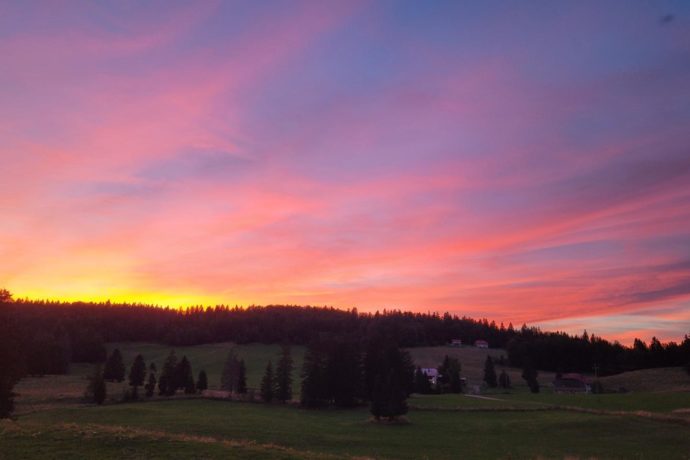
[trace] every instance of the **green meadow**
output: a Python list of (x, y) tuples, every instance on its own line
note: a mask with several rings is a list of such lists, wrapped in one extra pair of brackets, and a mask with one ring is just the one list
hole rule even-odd
[[(15, 419), (0, 422), (0, 459), (183, 458), (283, 458), (496, 459), (552, 459), (690, 459), (690, 393), (686, 385), (673, 391), (651, 391), (595, 395), (563, 395), (550, 392), (547, 379), (542, 380), (543, 393), (532, 395), (519, 386), (511, 392), (491, 392), (477, 398), (467, 395), (413, 395), (408, 401), (407, 424), (373, 424), (366, 407), (353, 410), (306, 410), (294, 405), (265, 404), (182, 397), (120, 404), (113, 400), (102, 406), (86, 405), (81, 398), (90, 366), (75, 366), (71, 375), (23, 379), (18, 386), (18, 410)], [(196, 371), (206, 369), (213, 387), (218, 385), (222, 365), (231, 343), (176, 348), (177, 356), (187, 355)], [(279, 345), (248, 345), (237, 347), (238, 354), (247, 361), (250, 386), (257, 386), (267, 361), (277, 356)], [(171, 349), (158, 344), (111, 344), (121, 350), (128, 365), (139, 352), (159, 366)], [(464, 369), (475, 373), (486, 350), (458, 349), (465, 357)], [(443, 355), (449, 349), (417, 349), (414, 357)], [(295, 383), (304, 349), (292, 348), (296, 363)], [(114, 384), (108, 388), (115, 400), (122, 389)], [(633, 378), (644, 379), (644, 373), (638, 372)]]

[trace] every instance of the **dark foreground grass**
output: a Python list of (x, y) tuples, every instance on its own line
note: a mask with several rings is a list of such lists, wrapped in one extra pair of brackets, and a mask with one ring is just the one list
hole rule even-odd
[(51, 426), (31, 423), (20, 423), (13, 426), (6, 425), (0, 428), (0, 459), (16, 460), (31, 459), (172, 459), (229, 458), (254, 459), (280, 459), (329, 458), (320, 455), (286, 449), (270, 445), (262, 446), (255, 443), (180, 435), (171, 435), (163, 432), (122, 429), (113, 430), (111, 427), (69, 424), (59, 424)]
[(510, 403), (528, 403), (575, 407), (598, 410), (621, 411), (645, 411), (663, 413), (683, 413), (690, 410), (690, 392), (649, 392), (613, 394), (559, 394), (551, 392), (538, 393), (540, 394), (523, 393), (496, 395), (494, 396)]
[(517, 399), (509, 400), (499, 399), (503, 395), (493, 395), (480, 397), (471, 395), (457, 394), (422, 395), (418, 394), (414, 394), (407, 400), (410, 408), (424, 410), (464, 410), (468, 411), (477, 410), (500, 410), (523, 409), (538, 409), (542, 407), (530, 401), (521, 401)]
[[(108, 430), (128, 429), (143, 436), (135, 441), (141, 450), (149, 448), (144, 440), (151, 433), (161, 432), (173, 439), (188, 437), (193, 445), (195, 436), (213, 439), (223, 448), (222, 441), (235, 441), (240, 446), (258, 446), (264, 449), (271, 445), (289, 449), (274, 454), (310, 456), (318, 454), (341, 456), (364, 456), (380, 458), (457, 458), (647, 458), (690, 459), (690, 429), (686, 426), (632, 417), (590, 414), (560, 411), (526, 412), (480, 412), (410, 411), (408, 425), (379, 425), (368, 422), (369, 414), (365, 409), (312, 411), (283, 406), (201, 400), (172, 401), (52, 410), (28, 415), (19, 419), (17, 425), (28, 430), (47, 429), (45, 436), (61, 427), (84, 427), (108, 439)], [(22, 443), (24, 438), (2, 435), (2, 441), (11, 450), (22, 446), (25, 452), (32, 452), (32, 442)], [(72, 428), (65, 428), (64, 448), (81, 439)], [(254, 452), (239, 451), (225, 454), (237, 458), (251, 458)], [(207, 457), (217, 457), (216, 452), (208, 451)], [(153, 445), (161, 444), (151, 439)]]

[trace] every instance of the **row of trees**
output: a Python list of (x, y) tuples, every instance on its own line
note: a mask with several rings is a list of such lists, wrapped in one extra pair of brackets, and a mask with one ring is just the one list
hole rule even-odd
[[(312, 344), (306, 351), (301, 376), (301, 404), (308, 408), (337, 407), (349, 407), (369, 403), (375, 418), (394, 419), (407, 412), (406, 399), (413, 390), (412, 373), (414, 369), (409, 354), (401, 350), (391, 341), (377, 341), (363, 351), (355, 340), (331, 339)], [(138, 399), (138, 388), (144, 384), (146, 397), (153, 397), (157, 381), (160, 396), (171, 396), (181, 389), (188, 395), (207, 389), (207, 375), (201, 370), (196, 385), (193, 380), (191, 365), (186, 356), (178, 360), (173, 350), (165, 360), (160, 377), (156, 379), (156, 365), (151, 363), (146, 380), (146, 364), (141, 354), (136, 356), (128, 374), (130, 390), (125, 399)], [(290, 402), (293, 397), (293, 376), (294, 363), (289, 345), (283, 345), (275, 370), (271, 360), (267, 365), (260, 387), (260, 398), (266, 402)], [(125, 380), (125, 368), (121, 352), (116, 348), (107, 359), (103, 369), (99, 366), (90, 381), (88, 389), (89, 398), (101, 405), (106, 398), (106, 381), (121, 382)], [(225, 362), (221, 377), (220, 385), (223, 390), (242, 395), (247, 393), (246, 365), (232, 348)], [(447, 359), (444, 365), (452, 367)]]
[(276, 400), (283, 403), (290, 401), (292, 398), (292, 385), (293, 361), (289, 345), (283, 345), (278, 363), (274, 373), (272, 361), (268, 362), (260, 387), (260, 393), (262, 400), (269, 402)]
[(209, 308), (193, 307), (183, 311), (135, 304), (85, 303), (68, 303), (20, 300), (13, 301), (8, 293), (0, 303), (0, 327), (17, 329), (23, 357), (23, 374), (66, 373), (70, 362), (102, 362), (105, 356), (104, 342), (151, 341), (175, 346), (229, 341), (240, 343), (248, 342), (308, 344), (320, 339), (320, 335), (343, 336), (354, 333), (363, 343), (378, 335), (394, 336), (401, 347), (442, 345), (457, 337), (467, 342), (484, 338), (494, 347), (506, 347), (511, 366), (522, 367), (526, 358), (532, 359), (535, 366), (543, 370), (591, 372), (596, 365), (601, 375), (642, 368), (690, 365), (690, 336), (679, 343), (662, 343), (655, 338), (648, 344), (638, 339), (631, 348), (586, 333), (576, 336), (558, 332), (551, 333), (524, 326), (518, 329), (484, 319), (476, 320), (446, 313), (442, 315), (391, 311), (371, 314), (316, 307), (276, 306), (243, 308), (220, 306)]
[(414, 367), (409, 353), (400, 349), (392, 338), (383, 336), (377, 338), (364, 346), (350, 336), (317, 341), (306, 349), (302, 371), (301, 394), (301, 404), (306, 407), (350, 407), (369, 402), (373, 416), (377, 419), (384, 418), (393, 419), (407, 412), (406, 398), (414, 391)]
[[(128, 374), (128, 382), (131, 389), (125, 393), (125, 400), (139, 400), (138, 388), (143, 386), (147, 398), (153, 397), (157, 387), (159, 396), (174, 396), (178, 390), (183, 390), (185, 394), (194, 394), (208, 388), (208, 380), (205, 370), (200, 371), (197, 381), (194, 381), (191, 363), (185, 355), (180, 361), (172, 350), (164, 362), (160, 376), (158, 378), (156, 365), (152, 362), (148, 368), (148, 379), (146, 364), (142, 355), (138, 354), (135, 358)], [(87, 389), (87, 397), (100, 405), (105, 401), (107, 394), (106, 381), (121, 382), (125, 379), (125, 367), (122, 355), (119, 349), (115, 349), (107, 359), (104, 366), (98, 365), (94, 373), (91, 377)]]
[[(409, 354), (398, 348), (394, 341), (384, 340), (377, 340), (362, 348), (359, 341), (349, 338), (329, 337), (314, 342), (307, 347), (301, 371), (301, 392), (300, 405), (309, 408), (333, 407), (346, 408), (369, 403), (375, 419), (394, 419), (407, 412), (406, 399), (413, 389), (413, 374), (414, 368)], [(275, 367), (270, 360), (267, 365), (259, 388), (261, 400), (265, 402), (290, 402), (293, 398), (293, 376), (294, 363), (289, 345), (283, 345)], [(226, 363), (231, 363), (236, 360), (232, 350)], [(226, 364), (226, 368), (231, 368), (232, 364)]]
[(105, 354), (104, 343), (123, 341), (150, 341), (172, 345), (189, 345), (227, 341), (244, 342), (310, 344), (322, 335), (343, 336), (354, 334), (364, 342), (379, 334), (395, 337), (400, 346), (407, 347), (445, 344), (456, 337), (466, 342), (484, 338), (494, 347), (506, 347), (511, 365), (521, 367), (528, 356), (539, 369), (591, 372), (595, 364), (602, 375), (639, 368), (690, 365), (690, 338), (686, 337), (682, 343), (663, 343), (653, 338), (649, 345), (638, 339), (633, 347), (628, 347), (586, 334), (575, 336), (562, 333), (550, 333), (524, 326), (518, 329), (484, 319), (479, 320), (448, 314), (428, 314), (393, 311), (371, 314), (316, 307), (276, 306), (243, 308), (220, 306), (209, 308), (193, 307), (183, 311), (135, 304), (85, 303), (76, 302), (70, 303), (19, 300), (13, 301), (8, 293), (0, 303), (0, 324), (18, 329), (24, 357), (24, 374), (65, 373), (70, 362), (102, 362)]

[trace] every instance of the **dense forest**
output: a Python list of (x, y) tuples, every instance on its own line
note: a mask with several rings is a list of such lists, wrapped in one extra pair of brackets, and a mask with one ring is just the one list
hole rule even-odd
[(479, 320), (447, 314), (388, 311), (369, 313), (324, 307), (274, 306), (240, 308), (224, 306), (208, 307), (192, 307), (182, 310), (137, 304), (125, 304), (15, 300), (5, 290), (0, 300), (0, 357), (6, 374), (18, 375), (60, 373), (66, 372), (70, 362), (103, 362), (105, 358), (105, 343), (134, 341), (163, 343), (174, 346), (230, 341), (238, 343), (283, 343), (307, 345), (329, 338), (339, 337), (349, 342), (356, 341), (361, 347), (384, 338), (400, 347), (444, 345), (457, 338), (468, 344), (480, 339), (487, 340), (491, 348), (505, 348), (511, 365), (522, 367), (528, 364), (539, 369), (565, 372), (574, 371), (604, 375), (640, 368), (687, 365), (690, 361), (690, 337), (686, 336), (682, 343), (662, 343), (655, 339), (649, 344), (637, 339), (631, 348), (586, 333), (576, 336), (558, 332), (546, 332), (526, 326), (516, 328), (484, 319)]

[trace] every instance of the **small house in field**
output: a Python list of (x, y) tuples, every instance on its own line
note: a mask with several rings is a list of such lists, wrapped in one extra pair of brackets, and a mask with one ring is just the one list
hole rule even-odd
[(451, 348), (452, 347), (456, 347), (458, 348), (462, 346), (462, 340), (460, 339), (452, 339), (450, 343)]
[(554, 392), (559, 393), (591, 393), (591, 385), (588, 379), (580, 374), (574, 373), (568, 373), (562, 375), (554, 380), (553, 383)]
[(430, 382), (434, 385), (437, 383), (438, 375), (438, 370), (435, 368), (421, 368), (421, 372), (428, 378)]
[(474, 342), (474, 346), (477, 348), (481, 348), (488, 349), (489, 347), (489, 343), (485, 340), (477, 340)]

